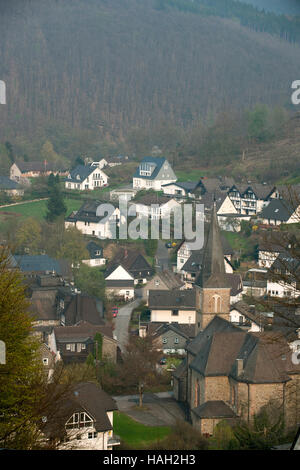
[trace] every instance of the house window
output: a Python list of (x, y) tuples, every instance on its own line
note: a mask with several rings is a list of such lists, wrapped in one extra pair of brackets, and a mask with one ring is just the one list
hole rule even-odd
[(173, 316), (178, 316), (179, 315), (179, 311), (176, 309), (177, 310), (173, 310), (172, 313)]
[(76, 351), (75, 350), (75, 344), (73, 343), (69, 344), (66, 345), (66, 350), (68, 350), (72, 352)]
[(167, 344), (167, 338), (163, 338), (163, 344)]
[(80, 412), (82, 413), (74, 413), (71, 417), (67, 422), (66, 424), (66, 428), (69, 429), (83, 427), (91, 427), (93, 422), (92, 418), (86, 413), (84, 412)]
[(177, 337), (175, 337), (174, 342), (176, 344), (180, 343), (179, 342), (179, 338)]
[(48, 364), (48, 358), (43, 358), (43, 363), (46, 367)]

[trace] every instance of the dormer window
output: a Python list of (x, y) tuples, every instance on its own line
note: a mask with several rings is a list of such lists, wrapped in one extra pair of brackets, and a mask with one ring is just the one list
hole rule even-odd
[(78, 173), (76, 176), (77, 181), (78, 180), (80, 180), (80, 175)]

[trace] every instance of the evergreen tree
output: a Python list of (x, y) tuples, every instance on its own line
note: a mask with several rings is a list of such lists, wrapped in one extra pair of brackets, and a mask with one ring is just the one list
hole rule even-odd
[(57, 218), (61, 216), (65, 216), (67, 210), (62, 193), (58, 185), (56, 184), (51, 188), (50, 193), (50, 197), (47, 204), (47, 212), (46, 219), (50, 222), (54, 222)]

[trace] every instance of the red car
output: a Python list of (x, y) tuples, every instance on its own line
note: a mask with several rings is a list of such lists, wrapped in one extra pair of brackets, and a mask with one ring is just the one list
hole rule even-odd
[(113, 307), (112, 310), (112, 314), (114, 318), (117, 317), (118, 311), (118, 307)]

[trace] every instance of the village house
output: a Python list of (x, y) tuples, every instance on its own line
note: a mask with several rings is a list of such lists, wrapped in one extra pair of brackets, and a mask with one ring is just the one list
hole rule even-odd
[(266, 184), (254, 183), (248, 183), (246, 184), (235, 184), (229, 189), (228, 193), (229, 197), (240, 214), (252, 215), (256, 215), (262, 211), (264, 207), (268, 204), (270, 200), (279, 198), (280, 196), (279, 192), (275, 186), (270, 186)]
[(109, 263), (107, 267), (105, 278), (108, 279), (121, 280), (123, 276), (123, 272), (120, 268), (122, 267), (124, 271), (130, 274), (134, 280), (134, 285), (138, 285), (141, 286), (147, 282), (153, 275), (154, 271), (153, 269), (145, 258), (141, 253), (131, 250), (121, 248), (115, 255)]
[(98, 189), (108, 185), (108, 177), (99, 167), (91, 165), (77, 165), (74, 169), (70, 171), (65, 182), (65, 188), (69, 189), (82, 190), (80, 191)]
[(260, 312), (256, 311), (255, 306), (249, 305), (242, 301), (239, 301), (231, 306), (230, 311), (230, 322), (249, 332), (262, 332), (267, 328), (271, 327), (274, 315), (273, 312)]
[(197, 314), (196, 327), (198, 332), (195, 338), (187, 346), (187, 358), (174, 373), (174, 394), (177, 400), (185, 402), (189, 411), (189, 417), (193, 425), (206, 435), (212, 435), (216, 424), (224, 419), (234, 423), (240, 419), (250, 423), (263, 406), (275, 403), (283, 408), (285, 423), (291, 428), (299, 421), (300, 407), (296, 408), (293, 400), (295, 387), (300, 373), (300, 366), (292, 363), (289, 345), (283, 336), (276, 335), (276, 342), (274, 333), (250, 333), (234, 325), (230, 320), (230, 288), (225, 277), (224, 257), (217, 219), (216, 207), (214, 206), (209, 233), (205, 245), (205, 254), (201, 271), (195, 283)]
[(300, 272), (300, 264), (299, 260), (292, 257), (290, 253), (280, 253), (271, 266), (268, 272), (267, 285), (267, 293), (269, 297), (292, 298), (296, 298), (300, 296), (299, 274)]
[(75, 227), (85, 235), (88, 235), (103, 239), (116, 237), (116, 226), (118, 226), (120, 221), (120, 211), (117, 204), (114, 204), (115, 209), (113, 213), (108, 216), (106, 215), (97, 215), (97, 209), (102, 204), (107, 204), (107, 201), (92, 200), (84, 203), (78, 211), (73, 211), (65, 220), (65, 227)]
[(137, 193), (137, 189), (128, 186), (124, 186), (124, 187), (117, 188), (110, 191), (110, 200), (113, 201), (117, 201), (122, 200), (129, 201), (135, 197)]
[(14, 197), (20, 197), (24, 195), (24, 190), (19, 183), (15, 182), (17, 181), (11, 179), (6, 176), (0, 176), (0, 195), (2, 191), (3, 192), (9, 196)]
[(68, 173), (65, 171), (61, 171), (57, 170), (53, 164), (46, 161), (42, 162), (36, 161), (27, 162), (23, 161), (17, 161), (12, 164), (10, 171), (10, 179), (22, 183), (29, 183), (29, 178), (33, 178), (43, 176), (49, 176), (52, 172), (54, 175), (59, 174), (60, 176), (64, 176)]
[(162, 189), (164, 194), (169, 196), (173, 196), (177, 199), (182, 199), (191, 198), (195, 199), (200, 197), (200, 181), (187, 181), (185, 182), (174, 182), (162, 185)]
[(157, 220), (167, 217), (172, 213), (174, 214), (174, 210), (181, 208), (180, 204), (174, 199), (171, 199), (165, 196), (160, 196), (156, 194), (146, 194), (141, 197), (137, 200), (129, 203), (129, 211), (132, 207), (135, 210), (137, 217), (141, 218), (145, 217), (145, 218)]
[(149, 297), (148, 304), (151, 315), (150, 321), (153, 322), (168, 323), (181, 324), (194, 325), (196, 321), (196, 299), (195, 290), (180, 290), (176, 289), (171, 291), (159, 290), (149, 291)]
[(173, 354), (183, 356), (186, 352), (186, 347), (189, 342), (195, 335), (195, 325), (167, 323), (158, 323), (150, 322), (145, 325), (140, 325), (139, 332), (139, 336), (142, 337), (149, 335), (153, 338), (154, 347), (164, 355)]
[(143, 296), (146, 300), (147, 305), (148, 304), (149, 294), (150, 291), (160, 290), (172, 291), (176, 289), (185, 289), (185, 284), (181, 279), (179, 275), (167, 270), (163, 271), (159, 271), (155, 274), (151, 280), (149, 280), (143, 290)]
[(111, 326), (99, 325), (93, 325), (86, 321), (82, 321), (72, 326), (60, 326), (54, 327), (53, 332), (55, 343), (54, 352), (59, 351), (60, 356), (65, 364), (76, 363), (85, 363), (90, 353), (95, 354), (95, 334), (100, 333), (102, 337), (102, 351), (98, 351), (100, 361), (103, 358), (108, 358), (115, 363), (117, 359), (117, 341), (113, 337), (113, 332)]
[(81, 262), (91, 267), (97, 267), (105, 265), (107, 260), (104, 256), (102, 247), (93, 241), (90, 241), (86, 246), (86, 248), (89, 253), (89, 259), (83, 260)]
[(133, 176), (133, 188), (140, 189), (152, 189), (156, 191), (161, 191), (163, 185), (174, 182), (178, 179), (177, 178), (169, 162), (163, 157), (144, 157), (142, 161), (136, 170)]
[(298, 223), (300, 219), (300, 205), (297, 203), (293, 204), (287, 200), (279, 199), (272, 199), (267, 206), (265, 206), (259, 215), (259, 219), (266, 225), (271, 225), (278, 226), (282, 224), (289, 224)]
[(57, 398), (55, 402), (56, 409), (48, 416), (44, 418), (41, 428), (44, 438), (49, 443), (55, 443), (59, 450), (111, 450), (116, 446), (120, 444), (120, 438), (113, 433), (113, 413), (118, 409), (116, 403), (107, 393), (103, 391), (99, 385), (91, 382), (75, 384), (71, 389), (64, 393), (57, 391)]
[(43, 255), (29, 255), (26, 254), (22, 255), (13, 255), (11, 259), (12, 263), (14, 267), (18, 267), (27, 277), (34, 277), (39, 274), (42, 275), (46, 275), (51, 274), (55, 276), (59, 276), (67, 280), (72, 280), (73, 276), (70, 263), (66, 260), (60, 259), (55, 259), (45, 254)]

